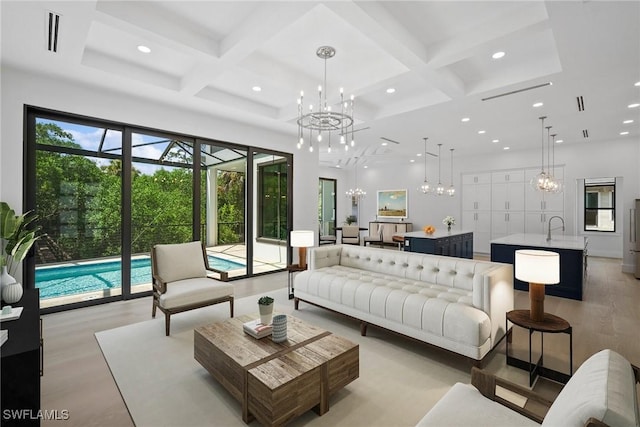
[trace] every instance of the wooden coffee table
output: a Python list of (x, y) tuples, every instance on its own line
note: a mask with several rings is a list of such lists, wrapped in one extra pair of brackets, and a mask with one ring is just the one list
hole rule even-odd
[(194, 329), (194, 358), (242, 404), (242, 418), (247, 424), (255, 418), (264, 425), (283, 425), (312, 408), (321, 416), (329, 410), (329, 396), (359, 377), (359, 349), (358, 345), (287, 314), (287, 341), (275, 344), (269, 336), (258, 340), (243, 332), (242, 324), (256, 318), (257, 316), (242, 316)]

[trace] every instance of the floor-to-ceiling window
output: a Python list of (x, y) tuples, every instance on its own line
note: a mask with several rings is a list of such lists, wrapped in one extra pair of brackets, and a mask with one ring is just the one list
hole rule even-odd
[(229, 277), (243, 276), (247, 274), (247, 235), (246, 231), (247, 205), (246, 201), (247, 187), (247, 151), (238, 147), (228, 146), (217, 143), (206, 142), (201, 144), (200, 158), (201, 170), (201, 209), (200, 213), (201, 233), (201, 239), (206, 242), (209, 258), (209, 263), (212, 268), (221, 269), (228, 272)]
[(36, 211), (42, 236), (34, 246), (35, 255), (27, 258), (25, 284), (40, 288), (41, 306), (47, 311), (138, 295), (148, 294), (151, 288), (149, 253), (152, 245), (160, 243), (178, 243), (199, 239), (206, 243), (209, 266), (233, 278), (273, 271), (286, 267), (288, 255), (286, 242), (292, 215), (291, 201), (292, 184), (289, 178), (292, 155), (166, 132), (28, 107), (26, 117), (25, 209)]
[(288, 230), (290, 230), (290, 213), (291, 170), (291, 162), (284, 156), (256, 150), (253, 154), (253, 169), (255, 176), (254, 206), (256, 214), (254, 223), (253, 258), (253, 272), (258, 273), (287, 267), (287, 252)]
[(41, 306), (45, 307), (120, 295), (122, 291), (121, 248), (122, 131), (108, 127), (57, 120), (40, 117), (35, 120), (35, 210), (39, 217), (40, 237), (35, 246), (35, 256), (38, 267), (35, 272), (35, 283), (40, 290)]

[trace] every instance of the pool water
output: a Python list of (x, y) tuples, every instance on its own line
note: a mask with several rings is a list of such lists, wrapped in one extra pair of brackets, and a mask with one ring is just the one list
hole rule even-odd
[[(86, 263), (79, 265), (68, 265), (49, 267), (37, 267), (35, 273), (36, 287), (40, 289), (40, 299), (47, 299), (115, 288), (119, 288), (121, 284), (121, 260)], [(151, 283), (151, 277), (150, 258), (140, 258), (131, 260), (131, 286)], [(243, 264), (216, 257), (209, 255), (209, 266), (218, 270), (227, 271), (235, 269), (246, 268)]]

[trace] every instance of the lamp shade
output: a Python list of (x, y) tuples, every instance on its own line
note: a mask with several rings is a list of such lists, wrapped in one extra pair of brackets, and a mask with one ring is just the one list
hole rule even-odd
[(309, 230), (295, 230), (290, 232), (290, 241), (291, 247), (312, 247), (314, 244), (314, 232)]
[(520, 280), (531, 283), (546, 284), (557, 284), (560, 280), (560, 272), (559, 253), (549, 251), (535, 250), (530, 250), (517, 250), (515, 253), (515, 277)]

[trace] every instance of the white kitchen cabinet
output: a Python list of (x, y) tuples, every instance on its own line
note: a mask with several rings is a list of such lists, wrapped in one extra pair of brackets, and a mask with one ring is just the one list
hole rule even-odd
[[(563, 212), (559, 211), (540, 211), (538, 212), (527, 212), (525, 216), (525, 233), (546, 234), (548, 230), (548, 222), (550, 218), (554, 216), (558, 216), (563, 217)], [(554, 228), (556, 225), (554, 222)]]
[(462, 180), (463, 184), (462, 189), (462, 211), (487, 211), (491, 209), (490, 201), (491, 199), (491, 173), (487, 172), (488, 173), (472, 174), (467, 174), (463, 175)]
[(490, 234), (491, 221), (490, 217), (491, 213), (488, 211), (463, 211), (462, 216), (462, 229), (473, 231), (473, 240), (474, 252), (486, 253), (490, 253), (490, 248), (491, 232)]
[(495, 239), (512, 234), (525, 233), (525, 215), (524, 211), (505, 212), (507, 211), (497, 212), (493, 211), (491, 215), (491, 238)]

